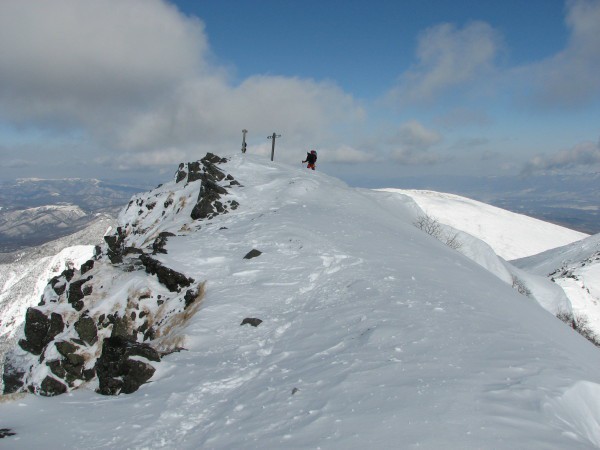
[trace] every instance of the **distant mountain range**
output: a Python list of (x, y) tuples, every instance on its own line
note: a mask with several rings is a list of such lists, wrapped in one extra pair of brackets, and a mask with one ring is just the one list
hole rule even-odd
[(99, 213), (115, 216), (124, 204), (128, 202), (131, 196), (145, 188), (107, 183), (99, 180), (78, 178), (53, 180), (29, 178), (0, 184), (0, 253), (16, 251), (25, 247), (36, 246), (83, 229), (97, 218)]

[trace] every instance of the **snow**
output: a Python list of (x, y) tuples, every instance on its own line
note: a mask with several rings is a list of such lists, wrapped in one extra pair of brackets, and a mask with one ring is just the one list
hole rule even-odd
[(551, 278), (559, 286), (563, 289), (569, 299), (574, 314), (588, 318), (590, 327), (600, 336), (600, 233), (577, 242), (536, 255), (514, 261), (514, 265), (534, 274)]
[(452, 194), (418, 190), (384, 189), (383, 191), (406, 195), (414, 199), (423, 210), (443, 223), (468, 233), (486, 242), (494, 249), (497, 254), (506, 260), (511, 260), (533, 255), (583, 239), (589, 235), (583, 233), (499, 208), (467, 198)]
[[(145, 205), (124, 210), (119, 218), (123, 227), (135, 220), (148, 232), (127, 237), (134, 244), (146, 247), (161, 230), (174, 232), (166, 246), (167, 254), (157, 256), (165, 265), (197, 280), (206, 280), (206, 298), (184, 331), (184, 350), (162, 359), (151, 382), (132, 395), (105, 398), (95, 393), (91, 385), (59, 397), (16, 396), (0, 404), (0, 422), (17, 433), (9, 444), (22, 448), (300, 448), (355, 449), (372, 448), (594, 448), (600, 446), (600, 359), (596, 348), (531, 299), (521, 295), (509, 285), (513, 271), (490, 251), (498, 241), (485, 244), (463, 235), (463, 255), (412, 226), (421, 211), (407, 196), (352, 188), (321, 173), (296, 169), (248, 155), (238, 155), (222, 167), (243, 185), (227, 189), (241, 207), (205, 222), (188, 219), (201, 183), (167, 183), (153, 192), (134, 197)], [(123, 298), (138, 277), (135, 272), (127, 276), (103, 276), (106, 299)], [(181, 212), (162, 217), (162, 205), (169, 196)], [(264, 320), (257, 328), (239, 323), (248, 316)], [(242, 259), (253, 247), (263, 253), (251, 260)], [(153, 199), (158, 207), (144, 208)]]

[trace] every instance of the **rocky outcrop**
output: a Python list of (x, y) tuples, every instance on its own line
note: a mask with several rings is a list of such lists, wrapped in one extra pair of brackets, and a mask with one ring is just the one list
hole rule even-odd
[(194, 281), (193, 279), (188, 277), (165, 266), (159, 261), (145, 254), (140, 256), (140, 260), (146, 269), (146, 272), (157, 276), (159, 282), (168, 288), (172, 292), (179, 292), (181, 288), (190, 286)]
[(130, 393), (134, 392), (151, 378), (155, 370), (150, 364), (139, 359), (134, 359), (130, 357), (140, 357), (152, 361), (160, 362), (160, 354), (148, 344), (138, 343), (116, 336), (105, 339), (102, 346), (102, 355), (97, 361), (95, 368), (99, 383), (98, 392), (105, 395), (116, 395), (120, 393)]
[(26, 313), (24, 332), (26, 337), (18, 342), (21, 348), (35, 355), (40, 355), (49, 342), (64, 329), (64, 323), (61, 315), (56, 313), (51, 313), (50, 318), (36, 308), (30, 307)]
[(117, 228), (117, 233), (114, 235), (105, 236), (104, 239), (108, 247), (107, 251), (107, 255), (113, 264), (121, 263), (123, 261), (124, 241), (126, 236), (121, 226)]
[(29, 392), (47, 396), (60, 395), (93, 381), (101, 394), (113, 395), (133, 392), (150, 380), (155, 371), (154, 364), (164, 356), (181, 349), (181, 330), (197, 310), (204, 295), (204, 284), (165, 265), (156, 255), (167, 254), (167, 240), (201, 228), (194, 220), (210, 219), (238, 208), (239, 204), (235, 200), (227, 198), (231, 189), (240, 184), (219, 166), (228, 160), (208, 153), (202, 160), (180, 165), (174, 182), (148, 193), (135, 196), (121, 215), (120, 224), (115, 233), (104, 237), (104, 245), (95, 249), (94, 256), (79, 268), (71, 267), (49, 281), (39, 305), (28, 309), (18, 345), (7, 353), (3, 375), (4, 393)]

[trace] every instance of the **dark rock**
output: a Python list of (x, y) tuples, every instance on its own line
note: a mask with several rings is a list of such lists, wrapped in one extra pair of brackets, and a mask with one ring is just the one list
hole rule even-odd
[(96, 374), (94, 367), (89, 369), (85, 369), (82, 371), (82, 375), (85, 381), (89, 381), (93, 379)]
[(263, 322), (261, 319), (255, 318), (246, 318), (241, 322), (240, 326), (247, 324), (249, 324), (253, 326), (253, 327), (257, 327), (259, 325)]
[(243, 259), (251, 259), (259, 256), (263, 253), (262, 252), (256, 249), (253, 249), (245, 255)]
[(143, 250), (139, 249), (140, 248), (133, 247), (129, 246), (131, 247), (125, 247), (123, 250), (123, 256), (126, 256), (130, 254), (143, 254)]
[(146, 269), (146, 272), (157, 276), (159, 282), (168, 288), (172, 292), (179, 292), (181, 288), (190, 286), (194, 281), (193, 279), (188, 277), (165, 266), (157, 260), (145, 254), (138, 257)]
[(142, 361), (129, 359), (130, 356), (141, 356), (154, 361), (160, 361), (160, 354), (148, 344), (139, 343), (118, 337), (105, 338), (103, 343), (101, 356), (97, 360), (95, 368), (99, 381), (98, 393), (106, 395), (116, 395), (120, 393), (131, 393), (136, 391), (139, 387), (150, 379), (155, 370), (151, 365)]
[(147, 203), (146, 206), (147, 209), (150, 210), (154, 209), (155, 205), (156, 207), (156, 202), (150, 202), (152, 203)]
[(200, 160), (204, 163), (207, 162), (214, 164), (226, 163), (228, 161), (226, 158), (222, 158), (209, 152)]
[(213, 164), (207, 161), (203, 161), (206, 172), (211, 178), (216, 180), (217, 181), (221, 181), (226, 177), (225, 173), (224, 173)]
[(84, 305), (82, 301), (81, 301), (85, 296), (82, 290), (83, 284), (93, 278), (90, 276), (86, 278), (71, 282), (67, 291), (67, 300), (77, 311), (81, 311)]
[(113, 316), (109, 315), (109, 319), (113, 325), (111, 333), (111, 337), (129, 338), (130, 336), (128, 320), (124, 317), (120, 317), (117, 313)]
[(68, 269), (64, 271), (63, 271), (61, 275), (64, 276), (67, 281), (69, 281), (73, 278), (74, 274), (74, 269)]
[(62, 379), (66, 378), (66, 372), (62, 364), (62, 360), (54, 360), (50, 361), (47, 361), (46, 364), (50, 369), (52, 373)]
[(49, 342), (55, 338), (59, 334), (64, 330), (64, 323), (63, 319), (61, 315), (53, 312), (50, 317), (50, 326), (48, 332), (47, 341)]
[(112, 264), (122, 263), (123, 259), (123, 250), (125, 235), (121, 227), (118, 227), (116, 235), (105, 236), (104, 239), (108, 246), (107, 254)]
[(170, 232), (161, 232), (158, 236), (154, 241), (152, 245), (153, 250), (153, 254), (162, 253), (167, 254), (167, 251), (163, 248), (166, 244), (169, 237), (175, 236), (176, 235)]
[(120, 393), (130, 394), (138, 390), (140, 386), (148, 381), (153, 375), (156, 369), (149, 364), (138, 360), (127, 360), (124, 365), (123, 385)]
[(19, 345), (25, 350), (36, 355), (40, 355), (50, 339), (48, 337), (50, 326), (50, 319), (40, 311), (32, 307), (28, 308), (26, 313), (24, 330), (25, 334), (25, 340), (20, 340)]
[(92, 294), (93, 290), (93, 286), (92, 285), (88, 285), (83, 287), (82, 292), (85, 295), (83, 296), (88, 296)]
[(101, 255), (102, 255), (102, 251), (100, 246), (98, 245), (97, 244), (94, 248), (94, 253), (93, 257), (95, 261), (96, 260), (100, 259)]
[(58, 277), (53, 277), (49, 282), (56, 294), (60, 296), (61, 295), (65, 292), (66, 286), (66, 282), (64, 278), (57, 276)]
[(7, 353), (4, 363), (3, 377), (3, 385), (4, 383), (3, 393), (6, 394), (14, 393), (19, 391), (23, 388), (25, 372), (22, 368), (21, 365), (15, 362), (11, 353)]
[(185, 304), (184, 309), (186, 309), (191, 305), (197, 300), (199, 299), (200, 295), (201, 288), (199, 285), (198, 288), (194, 290), (192, 289), (187, 290), (185, 295), (184, 296)]
[(8, 428), (1, 428), (0, 431), (0, 439), (7, 437), (16, 435), (17, 434), (10, 429)]
[(184, 169), (185, 166), (184, 163), (180, 163), (178, 170), (176, 174), (176, 183), (178, 183), (184, 179), (186, 179), (185, 178), (187, 174)]
[(233, 200), (229, 202), (230, 204), (230, 206), (232, 210), (236, 210), (239, 206), (239, 203), (237, 201)]
[(39, 393), (44, 396), (54, 396), (62, 394), (67, 391), (67, 386), (60, 382), (54, 378), (49, 376), (45, 377), (40, 386), (40, 390)]
[(55, 342), (55, 346), (56, 346), (58, 352), (64, 357), (68, 357), (68, 355), (75, 353), (78, 349), (78, 347), (71, 342), (67, 341), (58, 341), (60, 342)]
[(91, 317), (84, 315), (73, 325), (78, 334), (81, 339), (88, 344), (91, 345), (96, 342), (98, 338), (97, 333), (97, 328), (94, 321)]
[(80, 269), (81, 275), (83, 275), (94, 267), (94, 260), (89, 260), (87, 261), (81, 265)]
[(189, 183), (202, 179), (204, 175), (201, 169), (201, 166), (199, 161), (195, 161), (197, 162), (192, 162), (188, 163), (188, 167), (189, 173), (187, 182)]

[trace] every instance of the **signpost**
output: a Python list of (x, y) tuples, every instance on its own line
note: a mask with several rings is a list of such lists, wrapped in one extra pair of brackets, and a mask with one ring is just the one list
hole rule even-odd
[(248, 131), (249, 130), (243, 129), (242, 131), (243, 135), (242, 150), (241, 148), (242, 153), (245, 153), (246, 151), (246, 135)]
[(268, 139), (272, 139), (272, 144), (271, 161), (275, 160), (274, 159), (275, 145), (276, 138), (282, 137), (280, 136), (282, 135), (278, 135), (274, 132), (272, 136), (268, 136)]

